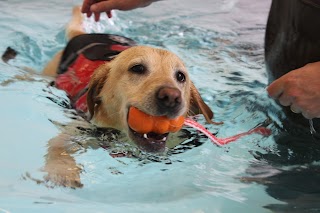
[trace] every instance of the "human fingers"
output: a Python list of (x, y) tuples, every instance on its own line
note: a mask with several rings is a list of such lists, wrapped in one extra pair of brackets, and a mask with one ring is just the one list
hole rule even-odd
[(316, 117), (314, 116), (308, 112), (302, 112), (302, 115), (307, 119), (312, 119)]
[(118, 9), (117, 6), (118, 5), (117, 1), (111, 0), (107, 0), (109, 1), (104, 1), (94, 4), (90, 7), (90, 9), (93, 13), (97, 13), (108, 12), (114, 9)]
[(314, 109), (307, 108), (307, 109), (302, 110), (302, 112), (301, 112), (304, 117), (308, 119), (319, 118), (320, 118), (320, 113), (318, 109), (314, 110)]
[(107, 11), (106, 13), (108, 18), (112, 18), (112, 12), (111, 11)]
[(292, 112), (297, 114), (302, 112), (300, 108), (294, 104), (291, 104), (290, 109)]
[(278, 79), (273, 82), (267, 87), (267, 91), (269, 96), (274, 99), (278, 99), (282, 94), (284, 90), (284, 85), (281, 80), (282, 79)]
[(287, 91), (284, 91), (278, 98), (279, 103), (283, 106), (289, 106), (295, 103), (296, 101), (296, 97), (291, 95), (289, 95)]
[(96, 1), (92, 0), (84, 0), (82, 5), (81, 12), (84, 13), (88, 13), (86, 14), (91, 13), (90, 9), (91, 5)]
[(91, 11), (86, 13), (88, 18), (90, 18), (92, 16), (92, 12)]
[(307, 119), (320, 118), (320, 114), (319, 107), (316, 105), (309, 104), (303, 103), (302, 104), (297, 101), (293, 101), (291, 105), (290, 106), (291, 111), (294, 113), (300, 113)]
[(94, 12), (94, 18), (97, 23), (100, 19), (100, 13)]
[(278, 99), (279, 103), (284, 106), (289, 106), (291, 105), (293, 101), (293, 97), (290, 96), (286, 93), (284, 84), (281, 79), (279, 79), (271, 83), (267, 89), (267, 91), (270, 97), (274, 99)]

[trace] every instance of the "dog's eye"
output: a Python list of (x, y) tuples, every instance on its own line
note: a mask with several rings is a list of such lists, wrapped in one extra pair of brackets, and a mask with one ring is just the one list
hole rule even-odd
[(184, 73), (183, 73), (180, 71), (179, 70), (176, 74), (176, 79), (180, 82), (182, 83), (186, 81), (186, 77), (185, 77)]
[(130, 68), (130, 72), (131, 71), (138, 74), (143, 74), (145, 71), (145, 67), (143, 65), (139, 64), (133, 66)]

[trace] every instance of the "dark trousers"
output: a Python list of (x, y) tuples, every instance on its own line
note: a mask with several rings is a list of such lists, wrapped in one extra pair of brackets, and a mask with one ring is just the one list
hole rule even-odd
[[(270, 11), (267, 26), (265, 40), (265, 54), (266, 64), (270, 82), (293, 70), (304, 66), (309, 63), (320, 61), (320, 0), (273, 0)], [(309, 121), (299, 114), (293, 114), (287, 106), (283, 108), (288, 118), (288, 130), (303, 127), (309, 132)], [(313, 119), (315, 129), (320, 133), (320, 119)]]

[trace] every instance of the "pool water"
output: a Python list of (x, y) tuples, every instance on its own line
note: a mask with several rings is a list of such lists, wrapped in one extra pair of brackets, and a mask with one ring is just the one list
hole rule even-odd
[[(262, 156), (280, 157), (284, 148), (276, 145), (273, 137), (281, 132), (283, 114), (280, 109), (266, 94), (267, 76), (265, 69), (263, 53), (263, 44), (265, 25), (270, 4), (270, 0), (225, 0), (203, 1), (188, 0), (184, 1), (175, 0), (158, 2), (147, 8), (126, 12), (117, 12), (111, 20), (104, 19), (96, 25), (90, 18), (84, 22), (87, 32), (105, 32), (118, 34), (129, 37), (141, 44), (150, 45), (171, 50), (177, 54), (185, 61), (193, 81), (204, 99), (214, 111), (216, 121), (224, 121), (224, 125), (216, 126), (206, 124), (202, 117), (198, 121), (222, 138), (246, 131), (259, 125), (271, 128), (273, 136), (250, 135), (224, 147), (218, 147), (201, 134), (189, 128), (183, 129), (190, 137), (179, 146), (169, 150), (167, 155), (155, 156), (138, 153), (137, 157), (129, 158), (113, 158), (108, 154), (112, 151), (101, 148), (97, 145), (102, 139), (81, 131), (76, 131), (72, 138), (75, 151), (73, 156), (82, 167), (81, 179), (84, 186), (80, 189), (57, 187), (43, 181), (46, 174), (40, 169), (44, 166), (49, 140), (61, 132), (61, 127), (76, 119), (79, 124), (88, 125), (68, 107), (68, 100), (65, 93), (47, 85), (52, 79), (39, 75), (46, 62), (65, 45), (64, 26), (71, 16), (71, 8), (82, 1), (64, 1), (54, 0), (47, 2), (36, 0), (29, 1), (11, 0), (0, 2), (2, 10), (0, 17), (0, 53), (10, 46), (19, 52), (18, 56), (7, 64), (0, 61), (0, 95), (1, 99), (0, 122), (1, 135), (0, 168), (0, 212), (111, 212), (129, 212), (133, 213), (152, 212), (218, 213), (239, 212), (300, 212), (319, 211), (318, 168), (317, 160), (313, 160), (288, 164), (286, 160), (295, 155), (290, 148), (285, 148), (284, 164), (271, 163)], [(31, 68), (37, 72), (29, 75), (22, 67)], [(114, 142), (112, 150), (124, 149), (127, 145), (118, 146)], [(16, 75), (25, 77), (20, 80), (14, 80)], [(90, 144), (85, 147), (78, 144)]]

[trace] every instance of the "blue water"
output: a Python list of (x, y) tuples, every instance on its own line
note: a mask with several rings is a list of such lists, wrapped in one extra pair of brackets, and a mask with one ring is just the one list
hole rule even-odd
[[(53, 187), (49, 184), (39, 183), (46, 174), (41, 170), (44, 164), (47, 151), (47, 142), (59, 134), (61, 125), (68, 123), (76, 118), (80, 124), (86, 125), (73, 111), (62, 106), (69, 101), (63, 92), (47, 85), (52, 79), (40, 76), (42, 68), (51, 57), (66, 44), (64, 33), (64, 25), (69, 20), (71, 8), (81, 2), (52, 0), (48, 2), (38, 0), (28, 1), (11, 0), (0, 2), (0, 53), (10, 46), (19, 51), (19, 55), (8, 64), (0, 62), (0, 95), (1, 99), (0, 122), (0, 212), (125, 212), (137, 213), (148, 212), (222, 213), (229, 212), (283, 212), (280, 207), (289, 201), (269, 192), (263, 181), (248, 181), (245, 177), (257, 173), (256, 177), (272, 177), (284, 171), (290, 171), (290, 167), (283, 165), (274, 166), (256, 157), (256, 153), (278, 153), (278, 148), (274, 142), (273, 136), (267, 137), (252, 135), (241, 139), (223, 148), (219, 148), (193, 130), (185, 129), (193, 134), (192, 138), (186, 141), (197, 145), (190, 149), (185, 145), (180, 146), (186, 150), (179, 154), (170, 154), (166, 156), (152, 156), (136, 158), (111, 158), (108, 150), (90, 146), (86, 148), (79, 147), (76, 142), (95, 143), (100, 140), (84, 133), (75, 132), (72, 139), (75, 145), (75, 159), (84, 169), (80, 177), (85, 187), (76, 190), (62, 187)], [(263, 54), (263, 42), (265, 27), (270, 1), (262, 0), (224, 0), (202, 1), (188, 0), (184, 1), (173, 0), (158, 2), (147, 8), (129, 12), (117, 12), (112, 20), (103, 19), (98, 25), (90, 19), (85, 21), (87, 32), (104, 32), (120, 34), (132, 38), (139, 43), (168, 49), (176, 53), (185, 61), (193, 81), (205, 100), (215, 112), (215, 121), (225, 121), (223, 126), (205, 125), (209, 130), (216, 133), (218, 137), (227, 137), (250, 129), (258, 125), (264, 125), (271, 129), (274, 136), (280, 131), (282, 114), (279, 108), (268, 97), (265, 90), (267, 83)], [(20, 67), (29, 67), (37, 72), (29, 74)], [(24, 80), (11, 81), (15, 75), (24, 75)], [(312, 210), (314, 205), (306, 206), (302, 203), (304, 210)], [(294, 169), (305, 168), (305, 165), (295, 165)], [(178, 153), (178, 147), (171, 153)], [(204, 119), (199, 119), (201, 123), (205, 124)], [(298, 190), (303, 195), (309, 195)]]

